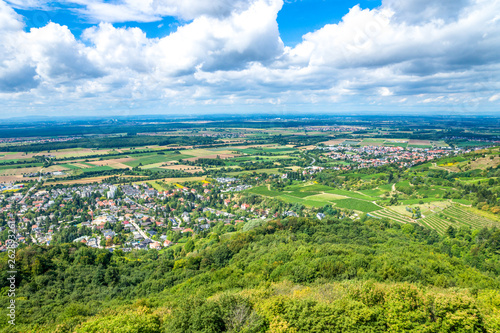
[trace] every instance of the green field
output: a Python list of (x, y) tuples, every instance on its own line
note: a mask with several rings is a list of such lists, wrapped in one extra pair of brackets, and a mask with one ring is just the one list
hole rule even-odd
[(361, 142), (362, 141), (350, 140), (346, 140), (342, 142), (342, 145), (348, 145), (355, 146), (360, 144)]
[(383, 208), (371, 202), (357, 199), (350, 198), (348, 199), (335, 200), (331, 201), (331, 202), (335, 203), (335, 207), (336, 207), (355, 210), (367, 213), (383, 209)]
[(367, 190), (361, 190), (357, 191), (359, 192), (369, 197), (375, 198), (373, 197), (378, 197), (388, 192), (388, 191), (383, 189), (379, 187), (376, 188)]
[[(191, 155), (177, 154), (166, 154), (164, 155), (153, 153), (151, 154), (146, 154), (140, 157), (133, 161), (124, 162), (125, 165), (132, 167), (136, 167), (140, 165), (145, 166), (151, 164), (166, 162), (177, 160), (190, 158), (195, 157)], [(136, 157), (136, 155), (133, 156)]]
[(408, 144), (407, 147), (410, 148), (417, 148), (428, 149), (432, 148), (432, 145), (420, 145), (412, 144)]
[(280, 174), (280, 168), (271, 168), (269, 169), (265, 169), (249, 170), (245, 170), (233, 172), (228, 172), (227, 174), (232, 176), (236, 176), (242, 174), (250, 174), (255, 172), (257, 174), (263, 173), (270, 174)]
[(44, 165), (41, 163), (32, 163), (28, 164), (24, 164), (8, 165), (0, 165), (0, 170), (16, 169), (23, 168), (38, 167)]
[[(467, 141), (465, 142), (461, 142), (455, 143), (455, 146), (463, 148), (467, 147), (471, 147), (484, 146), (488, 144), (488, 143), (480, 141)], [(489, 144), (493, 145), (492, 143)]]
[(372, 216), (379, 218), (384, 218), (398, 222), (403, 223), (413, 222), (412, 221), (412, 219), (395, 211), (388, 208), (383, 208), (385, 209), (375, 211), (370, 213), (369, 215)]
[(267, 186), (261, 186), (250, 189), (248, 192), (264, 196), (276, 198), (289, 203), (300, 203), (307, 207), (322, 207), (326, 205), (333, 205), (339, 208), (355, 210), (361, 212), (370, 212), (378, 210), (383, 208), (371, 202), (378, 198), (375, 198), (351, 191), (336, 189), (329, 186), (318, 184), (300, 184), (286, 187), (283, 192), (269, 190)]

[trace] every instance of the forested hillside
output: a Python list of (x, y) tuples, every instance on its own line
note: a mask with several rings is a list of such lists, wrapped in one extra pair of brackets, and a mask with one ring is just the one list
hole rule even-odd
[[(402, 224), (364, 217), (356, 221), (349, 220), (292, 218), (247, 224), (244, 230), (220, 236), (215, 233), (200, 233), (180, 251), (173, 250), (124, 252), (89, 248), (81, 244), (65, 244), (47, 247), (33, 246), (17, 250), (18, 284), (16, 295), (17, 317), (15, 327), (8, 325), (4, 307), (0, 319), (1, 332), (323, 332), (400, 332), (412, 330), (422, 332), (500, 332), (500, 229), (471, 230), (463, 226), (453, 234), (440, 236), (433, 230), (423, 228), (415, 224)], [(1, 303), (7, 303), (7, 256), (4, 252), (0, 258)]]

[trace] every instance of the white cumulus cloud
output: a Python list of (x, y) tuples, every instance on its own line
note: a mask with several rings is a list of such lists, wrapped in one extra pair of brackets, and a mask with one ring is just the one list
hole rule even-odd
[[(161, 111), (169, 107), (230, 105), (234, 106), (265, 105), (286, 109), (286, 105), (366, 106), (404, 103), (405, 107), (418, 107), (426, 104), (449, 109), (461, 104), (474, 102), (474, 111), (490, 107), (499, 99), (500, 79), (500, 37), (500, 0), (416, 1), (384, 0), (381, 7), (369, 10), (354, 5), (339, 22), (305, 34), (301, 43), (293, 47), (285, 46), (280, 37), (277, 16), (283, 5), (283, 0), (140, 0), (99, 1), (95, 0), (69, 0), (63, 2), (89, 21), (96, 23), (76, 38), (68, 27), (52, 22), (43, 27), (26, 30), (21, 16), (11, 8), (50, 8), (58, 3), (40, 0), (24, 2), (18, 0), (0, 1), (0, 98), (6, 109), (41, 103), (45, 105), (71, 105), (76, 111), (81, 104), (87, 109), (132, 108)], [(162, 38), (149, 38), (139, 27), (114, 27), (113, 22), (137, 21), (148, 22), (158, 20), (166, 16), (174, 16), (182, 21), (177, 30)]]

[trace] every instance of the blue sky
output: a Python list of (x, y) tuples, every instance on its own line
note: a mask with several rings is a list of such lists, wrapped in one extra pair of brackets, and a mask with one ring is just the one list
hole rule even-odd
[(296, 113), (353, 113), (357, 112), (463, 114), (496, 113), (500, 105), (500, 1), (496, 0), (375, 0), (353, 1), (317, 0), (134, 0), (70, 0), (58, 2), (39, 0), (0, 0), (0, 117), (39, 115), (117, 115), (163, 113), (168, 114), (231, 112), (237, 113), (264, 112), (277, 114)]
[[(68, 27), (75, 37), (79, 38), (84, 30), (94, 26), (96, 22), (88, 21), (88, 18), (82, 17), (75, 12), (75, 8), (61, 7), (48, 10), (38, 9), (16, 9), (16, 12), (23, 16), (25, 25), (24, 30), (28, 32), (32, 28), (41, 28), (52, 22)], [(177, 27), (186, 22), (181, 22), (174, 17), (168, 16), (152, 22), (137, 22), (131, 21), (114, 23), (114, 26), (118, 28), (137, 27), (144, 31), (148, 38), (159, 38), (164, 37), (175, 31)]]

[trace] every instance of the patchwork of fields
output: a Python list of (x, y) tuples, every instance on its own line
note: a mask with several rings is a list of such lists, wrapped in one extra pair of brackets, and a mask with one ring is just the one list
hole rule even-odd
[(454, 205), (432, 215), (418, 221), (424, 225), (434, 229), (440, 233), (443, 234), (450, 225), (456, 228), (463, 226), (469, 227), (473, 229), (480, 229), (484, 227), (491, 227), (498, 224), (498, 223), (482, 216), (475, 214), (460, 207)]
[[(388, 202), (383, 196), (394, 189), (390, 184), (378, 186), (372, 189), (355, 191), (336, 188), (309, 182), (285, 187), (283, 191), (273, 190), (269, 184), (252, 188), (248, 192), (281, 200), (288, 203), (299, 203), (310, 208), (319, 208), (328, 205), (344, 209), (348, 209), (367, 214), (372, 217), (388, 219), (400, 223), (416, 223), (435, 230), (440, 234), (444, 234), (450, 225), (457, 229), (464, 226), (476, 229), (498, 225), (499, 222), (477, 214), (465, 206), (470, 205), (469, 201), (462, 199), (451, 200), (442, 198), (448, 188), (437, 186), (417, 189), (419, 194), (429, 196), (429, 198), (400, 200), (400, 204), (382, 207)], [(404, 190), (412, 186), (408, 181), (402, 181), (394, 185), (395, 191)], [(418, 208), (422, 213), (422, 218), (412, 218), (412, 212), (407, 210), (407, 207)]]
[(434, 213), (427, 215), (423, 218), (417, 219), (413, 219), (406, 215), (398, 212), (392, 207), (370, 213), (369, 215), (378, 218), (386, 218), (390, 220), (402, 223), (414, 222), (421, 224), (421, 225), (435, 230), (440, 234), (444, 234), (449, 226), (452, 226), (457, 229), (463, 226), (473, 229), (480, 229), (484, 227), (491, 227), (499, 224), (498, 223), (485, 217), (473, 213), (457, 205), (448, 205), (448, 206)]
[[(472, 205), (472, 198), (451, 196), (457, 189), (456, 181), (462, 184), (483, 184), (497, 178), (483, 175), (483, 172), (500, 164), (500, 154), (485, 156), (478, 155), (472, 159), (466, 155), (452, 156), (418, 165), (405, 172), (413, 172), (413, 176), (399, 175), (387, 184), (387, 174), (383, 172), (371, 173), (354, 169), (341, 173), (338, 179), (346, 185), (341, 188), (323, 185), (309, 181), (303, 183), (296, 181), (279, 192), (271, 185), (262, 185), (251, 188), (247, 192), (281, 200), (287, 203), (298, 203), (310, 208), (319, 208), (329, 205), (337, 208), (353, 210), (377, 218), (383, 218), (402, 223), (416, 222), (443, 234), (450, 225), (454, 227), (466, 226), (477, 228), (495, 225), (496, 222), (467, 207)], [(311, 165), (326, 167), (350, 164), (345, 161), (332, 161), (316, 151), (304, 151), (315, 148), (317, 143), (306, 146), (296, 146), (289, 144), (236, 144), (246, 139), (226, 139), (227, 145), (217, 145), (201, 148), (190, 146), (162, 146), (126, 147), (118, 149), (102, 149), (80, 148), (32, 153), (10, 152), (0, 153), (0, 181), (16, 181), (29, 180), (22, 175), (40, 171), (46, 161), (35, 156), (50, 155), (54, 159), (51, 167), (43, 168), (44, 172), (63, 171), (65, 175), (57, 176), (55, 184), (82, 184), (104, 180), (106, 171), (136, 168), (131, 172), (136, 176), (158, 172), (155, 177), (173, 177), (174, 171), (183, 171), (175, 174), (186, 178), (164, 178), (152, 183), (154, 187), (160, 188), (162, 183), (202, 180), (206, 177), (189, 177), (189, 173), (205, 172), (209, 175), (223, 169), (225, 176), (237, 176), (254, 173), (281, 174), (289, 171), (296, 171)], [(363, 146), (389, 146), (431, 148), (447, 146), (445, 142), (440, 141), (405, 139), (406, 133), (400, 133), (401, 137), (383, 138), (364, 136), (354, 136), (348, 139), (334, 138), (319, 143), (324, 145)], [(460, 176), (448, 182), (428, 182), (416, 179), (426, 179), (429, 173), (444, 170), (451, 172), (463, 172)], [(246, 134), (256, 139), (270, 130), (253, 129)], [(423, 218), (413, 219), (412, 212), (407, 210), (408, 206), (420, 209)], [(304, 135), (304, 132), (279, 130), (273, 134), (285, 134)], [(65, 180), (66, 175), (79, 179)], [(470, 174), (464, 175), (463, 170), (471, 170)], [(309, 135), (324, 135), (309, 131)], [(347, 150), (347, 155), (356, 153)], [(205, 131), (206, 135), (216, 132)], [(215, 164), (210, 159), (218, 159)]]
[[(188, 146), (179, 146), (177, 151), (171, 150), (175, 147), (159, 146), (150, 146), (113, 149), (101, 149), (81, 148), (65, 149), (33, 153), (11, 152), (0, 152), (0, 182), (20, 181), (28, 179), (22, 175), (40, 171), (44, 164), (45, 160), (41, 160), (36, 156), (53, 156), (53, 166), (49, 169), (45, 169), (45, 172), (56, 171), (64, 171), (67, 176), (77, 176), (81, 179), (73, 179), (72, 183), (85, 183), (89, 182), (82, 175), (88, 174), (94, 180), (95, 172), (119, 169), (129, 169), (136, 168), (158, 172), (166, 172), (176, 170), (192, 173), (203, 172), (203, 168), (208, 169), (219, 169), (223, 167), (238, 170), (241, 164), (268, 163), (254, 170), (242, 170), (242, 173), (261, 172), (278, 174), (278, 167), (283, 167), (283, 161), (292, 159), (291, 155), (300, 151), (288, 145), (266, 144), (252, 145), (228, 146), (209, 148), (195, 148)], [(223, 165), (201, 165), (197, 163), (198, 159), (219, 159), (223, 161)], [(288, 170), (297, 170), (298, 166), (288, 165)], [(66, 176), (58, 176), (59, 179)]]
[(387, 208), (385, 208), (385, 209), (370, 213), (370, 217), (371, 216), (379, 218), (384, 218), (398, 222), (402, 223), (415, 222), (411, 218), (405, 215), (399, 213), (391, 209)]

